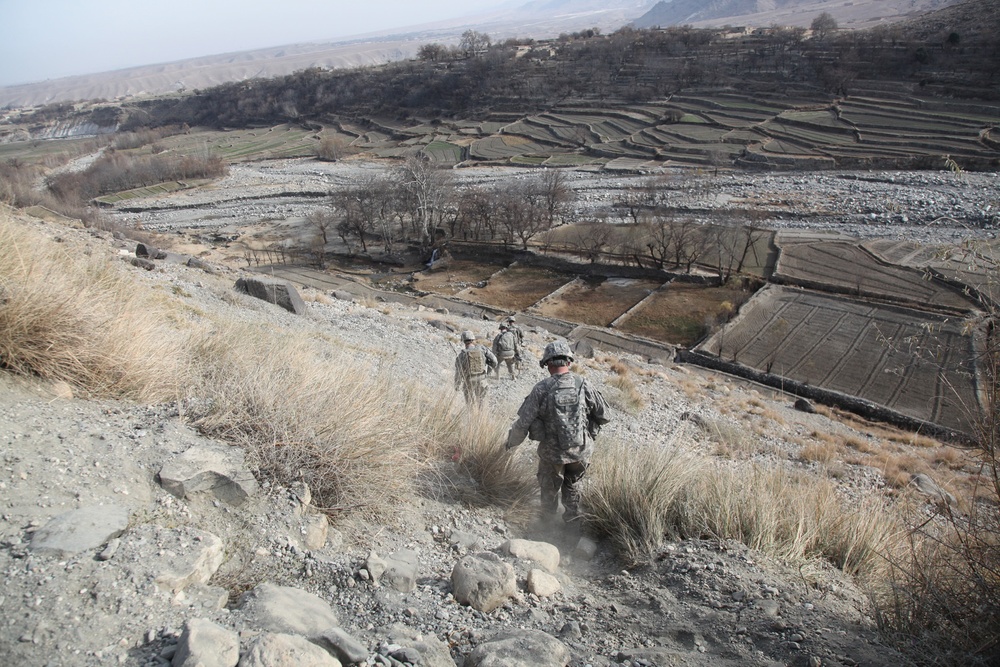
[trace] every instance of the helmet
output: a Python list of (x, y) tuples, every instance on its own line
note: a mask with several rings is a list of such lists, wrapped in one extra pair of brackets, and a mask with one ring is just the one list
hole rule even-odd
[(508, 330), (508, 326), (505, 324), (501, 323), (498, 328), (502, 331), (504, 331)]
[(545, 367), (553, 360), (559, 358), (565, 358), (569, 364), (575, 360), (572, 352), (567, 343), (563, 341), (556, 341), (548, 344), (545, 349), (540, 362), (540, 367)]
[(471, 331), (467, 330), (462, 332), (461, 337), (462, 342), (470, 342), (476, 340), (475, 334)]
[(513, 315), (511, 315), (507, 317), (507, 322), (514, 322), (515, 320), (515, 316)]

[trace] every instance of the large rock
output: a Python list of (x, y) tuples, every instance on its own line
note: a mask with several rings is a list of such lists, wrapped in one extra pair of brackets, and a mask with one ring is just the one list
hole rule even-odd
[(262, 276), (252, 276), (238, 279), (235, 286), (238, 291), (279, 306), (292, 313), (301, 315), (306, 312), (305, 304), (295, 288), (288, 281)]
[(510, 539), (502, 545), (502, 550), (517, 558), (533, 561), (550, 573), (556, 572), (560, 562), (560, 554), (557, 547), (549, 543), (522, 539)]
[(407, 626), (400, 624), (395, 624), (385, 631), (386, 638), (391, 643), (416, 650), (420, 657), (419, 667), (455, 667), (455, 662), (452, 658), (448, 645), (442, 641), (431, 635), (425, 636)]
[(143, 524), (131, 530), (122, 539), (114, 560), (130, 570), (137, 579), (153, 581), (160, 590), (177, 594), (190, 588), (207, 583), (224, 560), (224, 544), (220, 538), (208, 532), (188, 526), (166, 528), (152, 524)]
[(467, 604), (480, 611), (489, 613), (517, 594), (516, 581), (513, 568), (491, 552), (480, 552), (464, 556), (454, 567), (451, 578), (454, 598), (459, 602)]
[(569, 649), (559, 640), (544, 632), (536, 630), (522, 630), (513, 632), (502, 633), (476, 647), (465, 660), (464, 667), (566, 667), (570, 659)]
[(418, 561), (417, 552), (410, 550), (401, 550), (386, 557), (387, 566), (382, 576), (383, 582), (399, 592), (406, 593), (411, 592), (416, 589), (418, 570)]
[(331, 628), (317, 636), (309, 638), (311, 641), (339, 659), (343, 663), (347, 664), (362, 663), (368, 660), (369, 652), (364, 644), (342, 629), (336, 628)]
[(269, 632), (298, 634), (308, 638), (318, 637), (331, 628), (339, 626), (339, 622), (331, 606), (314, 594), (295, 588), (262, 583), (242, 596), (238, 605), (249, 625)]
[(58, 515), (33, 534), (30, 545), (32, 551), (64, 557), (92, 549), (96, 549), (123, 534), (129, 523), (129, 510), (116, 505), (101, 505), (85, 507)]
[(236, 447), (210, 447), (196, 446), (190, 448), (164, 465), (159, 473), (159, 480), (162, 487), (176, 497), (183, 498), (199, 493), (208, 494), (221, 501), (233, 506), (239, 506), (258, 490), (258, 485), (251, 472), (246, 468), (244, 451)]
[(529, 571), (526, 583), (528, 591), (539, 597), (548, 597), (558, 593), (561, 589), (561, 584), (555, 577), (541, 569), (534, 568)]
[(341, 662), (323, 649), (304, 638), (296, 635), (276, 633), (265, 633), (254, 641), (239, 662), (240, 667), (342, 667)]
[(239, 643), (239, 636), (234, 632), (205, 619), (192, 619), (187, 621), (178, 641), (177, 649), (172, 660), (172, 667), (235, 667), (240, 660)]

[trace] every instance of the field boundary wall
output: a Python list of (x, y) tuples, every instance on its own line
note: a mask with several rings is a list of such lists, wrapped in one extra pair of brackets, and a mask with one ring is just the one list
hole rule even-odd
[(887, 423), (906, 430), (918, 432), (943, 440), (968, 444), (974, 441), (969, 434), (953, 429), (946, 428), (937, 424), (909, 416), (876, 403), (843, 393), (821, 388), (773, 374), (750, 368), (741, 364), (726, 361), (720, 358), (691, 350), (679, 349), (676, 358), (677, 362), (688, 363), (742, 378), (826, 405), (843, 409), (871, 420)]

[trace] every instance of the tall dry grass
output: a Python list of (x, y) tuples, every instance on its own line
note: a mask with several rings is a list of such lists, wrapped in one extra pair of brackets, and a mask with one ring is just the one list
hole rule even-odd
[(139, 287), (130, 277), (125, 266), (103, 256), (74, 254), (69, 248), (39, 233), (33, 233), (13, 219), (9, 211), (0, 211), (0, 364), (12, 372), (67, 382), (79, 391), (96, 396), (120, 397), (152, 402), (173, 399), (188, 382), (189, 369), (185, 360), (186, 335), (170, 324), (169, 308), (161, 298)]
[(667, 539), (681, 537), (732, 539), (779, 558), (798, 562), (821, 557), (849, 573), (872, 575), (881, 567), (881, 557), (891, 549), (900, 532), (892, 516), (873, 502), (849, 507), (837, 496), (833, 484), (823, 479), (747, 464), (732, 468), (705, 456), (682, 452), (674, 445), (635, 446), (611, 440), (599, 448), (583, 498), (590, 525), (598, 533), (607, 537), (627, 562), (648, 563)]

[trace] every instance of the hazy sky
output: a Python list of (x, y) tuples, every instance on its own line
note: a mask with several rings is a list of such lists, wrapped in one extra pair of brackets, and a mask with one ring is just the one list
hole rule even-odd
[(302, 42), (319, 41), (442, 20), (476, 13), (505, 4), (503, 0), (157, 0), (0, 0), (0, 86), (178, 60), (186, 58)]

